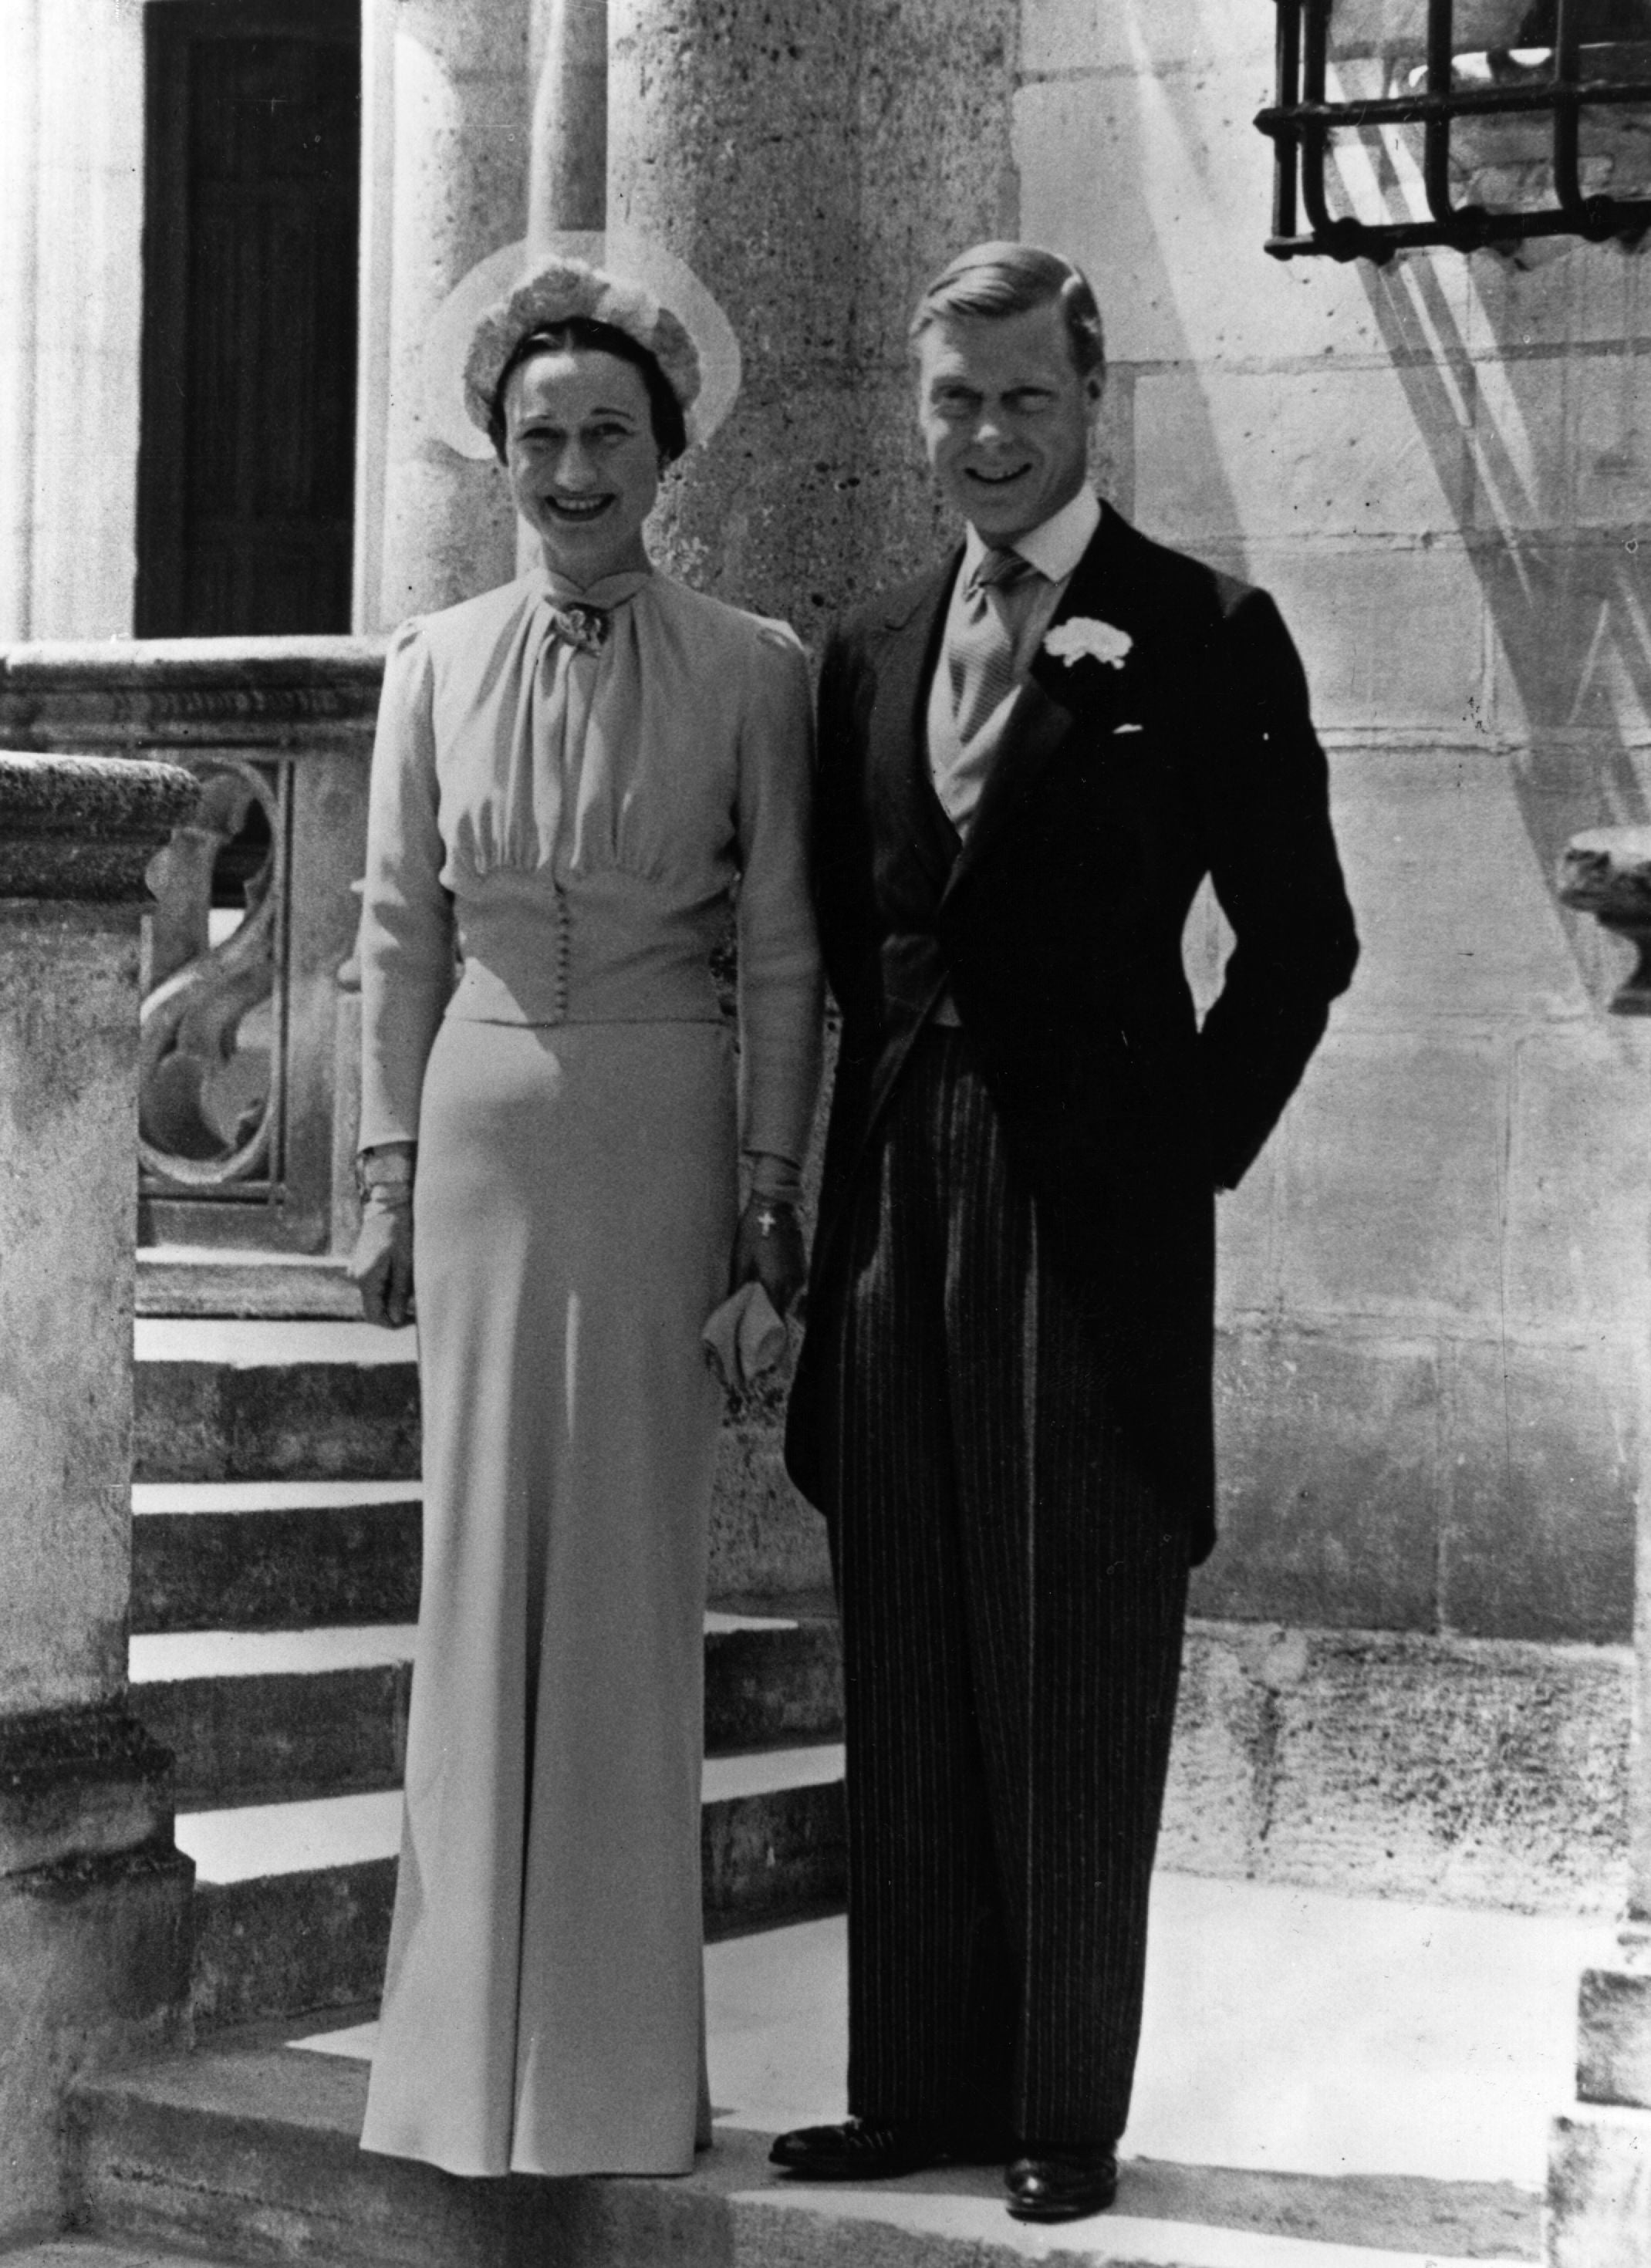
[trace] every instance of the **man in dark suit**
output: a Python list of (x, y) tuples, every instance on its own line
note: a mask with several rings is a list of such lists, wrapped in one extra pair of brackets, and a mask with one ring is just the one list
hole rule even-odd
[[(1239, 1182), (1294, 1089), (1358, 953), (1328, 817), (1326, 774), (1295, 650), (1267, 595), (1144, 539), (1089, 490), (1086, 451), (1102, 382), (1101, 325), (1089, 284), (1068, 261), (1021, 244), (965, 252), (929, 288), (912, 326), (923, 435), (939, 487), (968, 524), (967, 543), (932, 571), (851, 615), (829, 643), (821, 683), (816, 896), (828, 971), (844, 1018), (806, 1340), (787, 1425), (792, 1476), (829, 1520), (843, 1623), (848, 1750), (851, 2119), (780, 2137), (774, 2160), (807, 2180), (891, 2176), (953, 2157), (1006, 2161), (1010, 2212), (1034, 2220), (1073, 2218), (1111, 2203), (1139, 2029), (1148, 1889), (1168, 1755), (1190, 1569), (1212, 1548), (1213, 1191)], [(1183, 968), (1183, 927), (1207, 876), (1235, 938), (1220, 996), (1199, 1027)]]

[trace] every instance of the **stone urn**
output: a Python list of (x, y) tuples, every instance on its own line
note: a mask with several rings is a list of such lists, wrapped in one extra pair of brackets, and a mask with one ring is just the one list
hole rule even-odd
[(1651, 1015), (1651, 827), (1623, 827), (1593, 829), (1574, 836), (1562, 855), (1556, 877), (1558, 895), (1565, 905), (1592, 914), (1603, 927), (1625, 939), (1635, 948), (1636, 964), (1610, 1002), (1612, 1013)]

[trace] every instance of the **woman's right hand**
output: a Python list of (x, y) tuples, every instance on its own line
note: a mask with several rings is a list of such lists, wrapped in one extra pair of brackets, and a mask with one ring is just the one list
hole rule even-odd
[(369, 1190), (364, 1207), (360, 1229), (346, 1271), (361, 1293), (364, 1315), (366, 1321), (395, 1329), (410, 1321), (413, 1292), (413, 1219), (410, 1202), (387, 1203)]

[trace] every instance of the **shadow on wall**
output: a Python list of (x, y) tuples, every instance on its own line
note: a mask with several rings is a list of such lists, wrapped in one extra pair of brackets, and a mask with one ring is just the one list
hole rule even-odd
[[(1466, 473), (1463, 542), (1484, 601), (1488, 637), (1479, 728), (1510, 752), (1513, 785), (1538, 872), (1549, 890), (1567, 836), (1581, 826), (1646, 823), (1651, 802), (1651, 537), (1641, 545), (1644, 508), (1651, 491), (1651, 456), (1639, 431), (1644, 364), (1633, 335), (1577, 336), (1601, 298), (1634, 298), (1633, 258), (1616, 248), (1575, 247), (1530, 275), (1504, 269), (1493, 254), (1477, 254), (1470, 264), (1470, 317), (1485, 327), (1471, 342), (1464, 334), (1463, 302), (1449, 296), (1432, 260), (1397, 261), (1383, 270), (1360, 265), (1366, 291), (1415, 425), (1448, 492)], [(1622, 972), (1591, 922), (1559, 910), (1580, 972), (1596, 1002)]]
[[(1333, 761), (1337, 825), (1367, 950), (1356, 980), (1279, 1130), (1220, 1217), (1221, 1549), (1198, 1579), (1197, 1610), (1215, 1617), (1465, 1639), (1621, 1642), (1630, 1634), (1646, 1279), (1644, 1031), (1605, 1014), (1623, 949), (1556, 902), (1553, 866), (1569, 834), (1647, 814), (1651, 634), (1640, 592), (1637, 521), (1651, 516), (1651, 452), (1635, 431), (1639, 335), (1650, 341), (1650, 264), (1589, 247), (1511, 277), (1489, 255), (1409, 258), (1388, 271), (1265, 256), (1271, 151), (1249, 122), (1269, 90), (1268, 15), (1208, 0), (1124, 0), (1104, 11), (1074, 0), (1028, 0), (1015, 135), (1025, 232), (1088, 260), (1111, 327), (1115, 396), (1102, 448), (1110, 493), (1152, 532), (1273, 590), (1300, 645)], [(1187, 940), (1196, 990), (1207, 999), (1227, 941), (1206, 904)]]

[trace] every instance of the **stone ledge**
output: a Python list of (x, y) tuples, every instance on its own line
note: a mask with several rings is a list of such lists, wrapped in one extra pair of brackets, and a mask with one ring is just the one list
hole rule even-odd
[(49, 1867), (0, 1883), (0, 2243), (31, 2226), (63, 2226), (70, 2216), (66, 2101), (70, 2089), (91, 2071), (179, 2046), (187, 2034), (191, 1865), (181, 1853), (158, 1847)]
[(137, 902), (145, 896), (145, 871), (155, 852), (195, 809), (200, 786), (190, 773), (165, 763), (91, 755), (43, 755), (0, 748), (0, 898)]
[(420, 2164), (364, 2154), (357, 2146), (367, 2075), (364, 2064), (247, 2043), (88, 2082), (75, 2102), (81, 2212), (89, 2228), (277, 2264), (297, 2259), (365, 2268), (517, 2268), (553, 2259), (608, 2268), (669, 2261), (680, 2268), (1010, 2268), (1057, 2256), (1081, 2268), (1356, 2268), (1373, 2258), (1391, 2268), (1454, 2268), (1469, 2257), (1505, 2268), (1538, 2254), (1535, 2198), (1505, 2185), (1373, 2175), (1338, 2178), (1124, 2159), (1117, 2213), (1054, 2232), (1018, 2229), (1003, 2211), (1000, 2176), (994, 2168), (947, 2168), (892, 2183), (817, 2189), (790, 2183), (768, 2164), (768, 2136), (725, 2126), (689, 2176), (678, 2179), (458, 2180)]
[(129, 750), (249, 746), (370, 747), (387, 640), (349, 636), (33, 644), (0, 649), (0, 734), (19, 747), (48, 752), (85, 747)]
[(1581, 2109), (1553, 2122), (1545, 2220), (1547, 2268), (1641, 2268), (1651, 2255), (1651, 2113), (1639, 2109)]
[(217, 1251), (158, 1246), (137, 1249), (135, 1313), (144, 1316), (299, 1319), (356, 1321), (361, 1316), (361, 1295), (346, 1276), (343, 1255), (278, 1255), (231, 1248)]
[(172, 1756), (122, 1705), (31, 1714), (0, 1719), (0, 1877), (25, 1878), (65, 1865), (97, 1863), (141, 1849), (173, 1849)]
[(1196, 1620), (1189, 1626), (1159, 1861), (1181, 1872), (1383, 1896), (1610, 1918), (1619, 1912), (1626, 1883), (1628, 1752), (1633, 1657), (1628, 1648)]
[(1577, 2094), (1583, 2103), (1641, 2109), (1651, 2106), (1651, 1973), (1625, 1967), (1586, 1969), (1581, 1978), (1579, 2009)]

